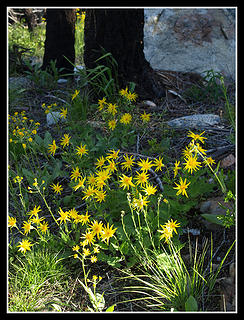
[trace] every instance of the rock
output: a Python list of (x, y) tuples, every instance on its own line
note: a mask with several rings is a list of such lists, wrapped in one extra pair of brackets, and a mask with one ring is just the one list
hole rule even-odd
[(32, 88), (30, 87), (34, 84), (33, 83), (29, 78), (25, 77), (10, 77), (9, 80), (9, 89), (16, 90), (25, 89)]
[(59, 112), (49, 112), (46, 116), (47, 125), (50, 126), (55, 124), (60, 121), (64, 121), (63, 122), (66, 120), (62, 117), (61, 118), (61, 113)]
[(224, 9), (207, 9), (201, 8), (193, 9), (169, 8), (149, 9), (144, 10), (145, 21), (144, 28), (144, 52), (146, 58), (154, 69), (158, 69), (188, 72), (193, 72), (202, 73), (206, 70), (212, 69), (221, 73), (225, 76), (235, 79), (236, 35), (235, 24), (236, 8)]
[(188, 229), (183, 228), (182, 231), (183, 235), (185, 232), (186, 234), (190, 233), (194, 236), (196, 236), (200, 235), (200, 230), (199, 229), (195, 229), (191, 228), (193, 229), (186, 228)]
[(158, 106), (153, 102), (149, 100), (145, 101), (143, 101), (143, 103), (145, 106), (154, 107), (154, 108)]
[(69, 81), (66, 79), (60, 78), (57, 82), (57, 83), (62, 85), (67, 83)]
[(221, 160), (220, 165), (221, 168), (227, 168), (235, 164), (235, 157), (231, 154), (229, 155), (223, 159)]
[(232, 210), (230, 203), (224, 201), (223, 197), (215, 197), (217, 198), (210, 199), (199, 204), (199, 209), (202, 214), (206, 214), (207, 215), (209, 220), (206, 220), (203, 215), (203, 224), (207, 229), (211, 231), (215, 231), (221, 229), (222, 227), (221, 225), (210, 221), (218, 221), (217, 218), (218, 215), (224, 215), (226, 214), (226, 210), (222, 208), (219, 204), (219, 203), (224, 206)]
[(88, 83), (86, 77), (82, 74), (85, 74), (85, 66), (80, 65), (76, 65), (74, 68), (75, 81), (78, 82), (83, 79), (83, 84), (84, 86), (88, 85)]
[(234, 311), (235, 309), (235, 263), (232, 263), (229, 268), (229, 277), (225, 277), (221, 279), (220, 280), (220, 292), (221, 298), (220, 302), (221, 310), (226, 311)]
[(207, 126), (214, 126), (220, 123), (221, 119), (218, 115), (210, 114), (197, 114), (195, 115), (185, 116), (168, 121), (167, 124), (172, 127), (179, 128), (190, 128), (188, 129), (194, 128), (199, 129), (203, 129)]
[(85, 66), (79, 65), (78, 65), (74, 67), (74, 73), (77, 74), (79, 73), (79, 70), (85, 70)]

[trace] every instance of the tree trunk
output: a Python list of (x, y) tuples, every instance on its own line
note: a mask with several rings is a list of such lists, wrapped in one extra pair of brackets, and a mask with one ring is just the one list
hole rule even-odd
[[(144, 55), (144, 9), (87, 9), (86, 14), (84, 37), (85, 42), (84, 59), (85, 64), (88, 69), (96, 66), (95, 60), (102, 56), (102, 52), (101, 48), (104, 48), (106, 52), (110, 52), (118, 64), (118, 73), (120, 85), (122, 88), (127, 82), (132, 81), (136, 83), (136, 90), (139, 95), (145, 98), (155, 97), (161, 97), (165, 95), (164, 89), (157, 80), (157, 76)], [(106, 64), (103, 59), (103, 64)]]
[(33, 9), (24, 9), (25, 16), (28, 27), (29, 32), (33, 32), (34, 28), (36, 25), (36, 20), (35, 16), (33, 12)]
[(75, 50), (74, 46), (75, 40), (75, 25), (76, 17), (74, 9), (47, 9), (46, 13), (46, 17), (47, 23), (46, 30), (45, 49), (43, 61), (42, 69), (46, 69), (48, 66), (51, 60), (56, 60), (56, 66), (59, 70), (59, 68), (65, 68), (61, 73), (73, 72), (73, 67), (68, 61), (65, 57), (67, 57), (74, 65), (75, 61)]

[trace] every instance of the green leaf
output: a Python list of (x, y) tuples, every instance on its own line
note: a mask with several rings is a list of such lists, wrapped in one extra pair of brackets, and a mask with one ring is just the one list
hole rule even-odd
[(223, 216), (219, 214), (202, 214), (200, 215), (208, 221), (212, 223), (213, 223), (223, 226), (223, 224), (221, 220), (217, 218), (219, 217), (217, 216)]
[(190, 295), (185, 303), (185, 311), (198, 311), (198, 307), (196, 299), (191, 295)]
[(115, 308), (116, 304), (114, 304), (110, 306), (104, 311), (107, 312), (113, 312), (114, 310), (114, 306)]
[(122, 258), (118, 257), (113, 257), (109, 255), (107, 255), (103, 252), (100, 252), (98, 255), (98, 260), (106, 262), (107, 264), (113, 267), (118, 267), (122, 266), (118, 262), (122, 260)]
[(39, 147), (43, 146), (43, 140), (37, 133), (35, 136), (35, 141), (39, 146)]
[(128, 241), (123, 241), (121, 245), (120, 246), (120, 250), (123, 254), (127, 254), (128, 253), (129, 245)]
[(48, 147), (48, 145), (52, 143), (52, 137), (50, 132), (48, 130), (45, 134), (44, 141), (44, 146), (47, 147)]

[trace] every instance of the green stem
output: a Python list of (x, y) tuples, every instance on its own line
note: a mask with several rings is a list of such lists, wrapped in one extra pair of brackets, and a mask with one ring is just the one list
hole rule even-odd
[(60, 227), (58, 222), (54, 216), (51, 209), (47, 203), (45, 198), (44, 194), (42, 194), (39, 187), (36, 187), (38, 191), (38, 192), (41, 196), (45, 204), (53, 219), (56, 223), (58, 226), (59, 227)]
[(83, 255), (81, 260), (82, 264), (82, 268), (84, 276), (84, 278), (85, 286), (88, 287), (87, 282), (87, 276), (85, 268), (85, 262), (84, 264), (85, 259)]
[(197, 147), (196, 149), (197, 153), (202, 157), (212, 173), (213, 173), (218, 182), (221, 187), (223, 193), (227, 192), (226, 191), (226, 187), (220, 180), (217, 174), (218, 173), (215, 173), (211, 166), (207, 161), (207, 159), (198, 149)]
[(156, 251), (156, 250), (153, 238), (151, 232), (151, 231), (147, 218), (147, 210), (144, 210), (144, 215), (147, 227), (147, 228), (150, 238), (154, 251)]

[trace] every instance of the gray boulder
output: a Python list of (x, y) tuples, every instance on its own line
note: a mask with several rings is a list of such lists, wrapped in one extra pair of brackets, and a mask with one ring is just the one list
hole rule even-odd
[(144, 52), (146, 58), (154, 69), (201, 73), (210, 69), (220, 72), (225, 76), (235, 78), (235, 59), (236, 39), (235, 20), (236, 8), (210, 9), (197, 8), (199, 9), (164, 8), (158, 9), (144, 9), (145, 16), (144, 35)]

